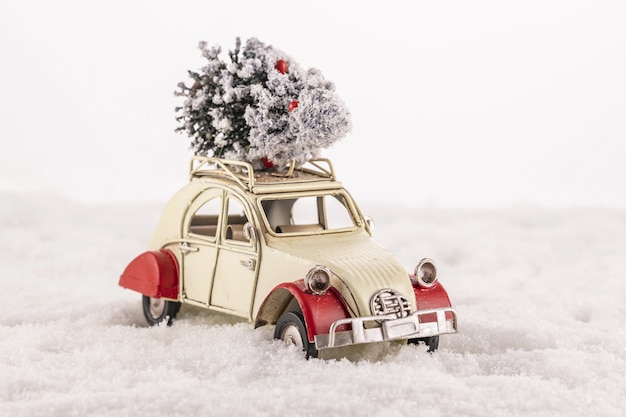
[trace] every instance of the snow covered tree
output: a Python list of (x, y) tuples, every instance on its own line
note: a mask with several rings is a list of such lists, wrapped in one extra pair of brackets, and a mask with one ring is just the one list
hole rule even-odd
[(208, 63), (198, 71), (188, 71), (192, 81), (191, 87), (179, 82), (176, 94), (185, 98), (182, 106), (176, 108), (178, 125), (177, 131), (187, 133), (191, 138), (191, 146), (196, 155), (214, 156), (251, 162), (255, 168), (286, 167), (293, 159), (299, 165), (318, 155), (320, 150), (328, 147), (347, 134), (351, 127), (350, 115), (344, 103), (335, 95), (333, 83), (326, 81), (318, 69), (304, 70), (292, 59), (284, 53), (253, 38), (247, 40), (242, 50), (239, 37), (235, 49), (228, 54), (229, 61), (221, 60), (221, 47), (208, 47), (206, 42), (200, 42), (199, 47)]

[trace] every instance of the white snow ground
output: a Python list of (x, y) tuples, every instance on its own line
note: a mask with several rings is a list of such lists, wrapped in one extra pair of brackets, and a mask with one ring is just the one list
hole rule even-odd
[(129, 261), (144, 249), (160, 211), (161, 204), (125, 206), (80, 206), (52, 195), (0, 194), (0, 278), (4, 297), (0, 325), (0, 416), (9, 416), (327, 416), (623, 416), (626, 408), (626, 283), (623, 270), (626, 263), (626, 209), (567, 209), (551, 210), (528, 207), (483, 211), (396, 208), (391, 206), (361, 207), (377, 221), (376, 238), (395, 252), (409, 269), (420, 257), (430, 256), (439, 262), (440, 275), (459, 314), (460, 334), (442, 337), (439, 352), (429, 356), (422, 347), (380, 345), (354, 351), (352, 359), (305, 360), (299, 353), (272, 340), (272, 328), (254, 330), (249, 323), (237, 323), (200, 311), (183, 308), (174, 327), (146, 328), (137, 294), (117, 287), (118, 276)]

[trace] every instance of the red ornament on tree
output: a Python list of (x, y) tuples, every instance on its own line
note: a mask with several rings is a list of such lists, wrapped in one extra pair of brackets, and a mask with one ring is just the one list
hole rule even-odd
[(274, 165), (270, 160), (265, 157), (261, 158), (261, 160), (262, 164), (267, 168), (270, 169), (274, 167)]
[(281, 74), (285, 74), (287, 71), (288, 67), (287, 62), (281, 59), (277, 61), (275, 65), (275, 69), (279, 71)]
[(297, 100), (291, 101), (288, 107), (289, 112), (290, 112), (297, 108), (299, 103)]

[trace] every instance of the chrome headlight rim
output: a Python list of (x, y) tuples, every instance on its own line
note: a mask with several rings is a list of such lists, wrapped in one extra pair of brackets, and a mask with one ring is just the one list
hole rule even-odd
[(331, 278), (333, 274), (330, 269), (322, 265), (317, 265), (312, 268), (308, 272), (305, 277), (304, 281), (305, 287), (308, 291), (318, 296), (323, 295), (327, 292), (331, 285)]
[(419, 286), (426, 288), (430, 288), (434, 286), (438, 281), (437, 272), (437, 268), (436, 264), (432, 259), (428, 258), (422, 258), (418, 263), (414, 271), (415, 278)]

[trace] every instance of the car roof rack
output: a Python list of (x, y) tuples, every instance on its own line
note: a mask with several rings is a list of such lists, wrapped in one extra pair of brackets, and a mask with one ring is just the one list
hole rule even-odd
[(301, 166), (297, 166), (294, 160), (290, 163), (289, 169), (285, 172), (274, 170), (255, 170), (249, 162), (222, 159), (213, 157), (193, 156), (190, 161), (189, 174), (190, 181), (200, 178), (211, 177), (224, 177), (232, 179), (242, 187), (252, 192), (255, 186), (262, 184), (274, 184), (278, 182), (306, 182), (328, 180), (332, 181), (336, 179), (333, 165), (329, 159), (323, 158), (311, 159)]

